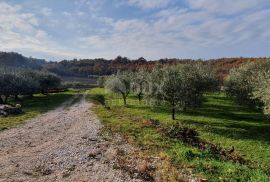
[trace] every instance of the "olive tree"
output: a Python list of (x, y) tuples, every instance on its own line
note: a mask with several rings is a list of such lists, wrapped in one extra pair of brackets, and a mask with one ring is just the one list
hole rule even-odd
[(45, 94), (48, 90), (57, 88), (60, 84), (61, 80), (55, 75), (47, 72), (43, 72), (31, 70), (22, 69), (6, 68), (0, 68), (0, 103), (7, 103), (7, 101), (10, 96), (14, 96), (16, 98), (20, 95), (32, 95), (35, 93), (39, 93), (41, 92)]
[(40, 92), (43, 94), (47, 94), (49, 90), (53, 89), (57, 89), (60, 85), (61, 83), (61, 79), (57, 76), (54, 74), (46, 72), (41, 72), (41, 74), (40, 72), (38, 76), (39, 86)]
[(267, 71), (263, 71), (257, 74), (257, 80), (259, 80), (255, 83), (255, 87), (252, 93), (253, 95), (252, 99), (258, 99), (262, 104), (262, 108), (265, 115), (269, 118), (270, 118), (270, 69)]
[(126, 100), (128, 95), (130, 94), (131, 86), (131, 78), (129, 73), (127, 72), (119, 72), (115, 75), (111, 75), (113, 76), (108, 77), (105, 83), (105, 88), (111, 91), (112, 92), (121, 94), (123, 99), (124, 105), (128, 104), (127, 103)]
[(225, 82), (225, 87), (227, 94), (236, 98), (237, 102), (241, 104), (246, 104), (250, 106), (259, 106), (261, 102), (257, 97), (253, 97), (253, 93), (265, 80), (265, 76), (263, 76), (267, 72), (270, 70), (270, 61), (259, 61), (261, 62), (253, 63), (248, 63), (241, 66), (239, 68), (235, 68), (231, 70), (229, 75)]
[(17, 95), (18, 90), (17, 88), (17, 84), (16, 84), (19, 80), (17, 79), (19, 78), (12, 74), (4, 74), (0, 76), (0, 95), (3, 96), (4, 96), (5, 100), (2, 102), (6, 104), (8, 99), (11, 95)]
[(34, 93), (38, 93), (39, 91), (40, 86), (39, 79), (39, 73), (36, 71), (28, 70), (25, 70), (21, 71), (20, 75), (21, 81), (22, 79), (24, 83), (21, 91), (21, 95), (24, 95), (33, 96)]
[(157, 64), (154, 68), (151, 73), (148, 74), (146, 82), (145, 95), (148, 100), (149, 100), (151, 105), (160, 105), (163, 100), (163, 93), (161, 87), (163, 84), (164, 71), (161, 65)]
[(228, 95), (234, 97), (238, 103), (250, 105), (250, 106), (255, 105), (256, 101), (257, 100), (252, 99), (252, 92), (254, 88), (255, 77), (253, 75), (255, 71), (257, 65), (254, 63), (248, 63), (238, 68), (235, 68), (231, 70), (228, 77), (225, 81), (225, 89)]
[(184, 65), (179, 65), (169, 66), (161, 69), (158, 73), (155, 71), (153, 72), (155, 79), (151, 86), (155, 90), (149, 89), (153, 92), (150, 96), (159, 100), (162, 100), (169, 104), (172, 112), (172, 119), (175, 119), (175, 115), (176, 109), (180, 109), (184, 111), (189, 108), (199, 107), (202, 101), (202, 95), (207, 91), (212, 90), (214, 86), (217, 86), (217, 82), (214, 74), (209, 67), (205, 66), (201, 64), (188, 64)]
[(255, 99), (260, 101), (261, 102), (263, 111), (265, 115), (269, 118), (270, 118), (270, 59), (269, 61), (265, 61), (259, 64), (261, 64), (262, 69), (261, 69), (253, 74), (255, 78), (253, 79), (257, 81), (254, 82), (254, 88), (252, 92), (252, 99)]
[(132, 73), (132, 82), (131, 86), (133, 91), (137, 96), (139, 101), (141, 101), (146, 88), (147, 82), (148, 73), (144, 69), (140, 69), (139, 71)]
[(226, 89), (228, 95), (232, 96), (241, 104), (245, 104), (254, 107), (263, 109), (265, 115), (270, 115), (270, 100), (269, 96), (270, 90), (270, 60), (261, 60), (263, 61), (252, 63), (248, 63), (243, 65), (238, 68), (233, 69), (230, 73), (225, 83)]

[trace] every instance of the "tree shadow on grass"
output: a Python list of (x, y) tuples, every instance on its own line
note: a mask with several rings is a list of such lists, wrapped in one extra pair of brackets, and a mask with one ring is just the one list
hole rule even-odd
[[(256, 110), (246, 107), (238, 105), (232, 101), (233, 100), (224, 96), (210, 96), (201, 108), (185, 113), (191, 116), (196, 116), (197, 118), (191, 119), (182, 122), (188, 124), (208, 126), (206, 131), (208, 132), (235, 139), (245, 139), (261, 141), (266, 142), (270, 145), (270, 121), (266, 120), (264, 116), (261, 111)], [(197, 119), (201, 117), (207, 118), (204, 120)]]
[(42, 113), (54, 108), (65, 101), (73, 96), (73, 95), (68, 93), (62, 92), (64, 93), (51, 94), (47, 95), (43, 95), (39, 94), (34, 96), (35, 97), (23, 97), (19, 100), (18, 101), (14, 100), (9, 101), (14, 104), (21, 104), (22, 106), (22, 108), (25, 112), (30, 111), (34, 111)]
[[(270, 143), (270, 122), (265, 119), (261, 111), (256, 110), (236, 104), (232, 99), (225, 96), (221, 94), (217, 95), (208, 95), (205, 99), (205, 101), (202, 107), (183, 113), (184, 112), (178, 112), (176, 116), (180, 122), (190, 125), (194, 125), (199, 127), (208, 132), (226, 137), (229, 137), (233, 139), (239, 139), (243, 140), (247, 139), (261, 141), (265, 142)], [(135, 105), (137, 104), (127, 106), (128, 108), (141, 110), (143, 112), (155, 114), (156, 113), (167, 116), (169, 120), (171, 113), (170, 109), (163, 107), (158, 107), (152, 108), (146, 105)]]
[(230, 122), (226, 123), (218, 122), (211, 122), (211, 123), (203, 121), (185, 120), (177, 120), (180, 122), (188, 125), (192, 125), (196, 127), (198, 127), (206, 132), (207, 132), (219, 135), (225, 137), (240, 140), (253, 140), (265, 142), (270, 145), (270, 124), (256, 125), (257, 126), (246, 125), (242, 123), (234, 123)]

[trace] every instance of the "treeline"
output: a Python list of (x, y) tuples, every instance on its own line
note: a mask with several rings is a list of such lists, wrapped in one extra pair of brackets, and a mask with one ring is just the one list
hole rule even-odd
[(108, 60), (100, 58), (101, 59), (86, 59), (76, 60), (76, 59), (68, 61), (69, 60), (64, 60), (60, 62), (52, 62), (44, 66), (49, 71), (57, 74), (63, 76), (69, 76), (86, 77), (90, 75), (107, 75), (116, 74), (118, 70), (123, 71), (134, 71), (139, 70), (143, 68), (150, 71), (154, 68), (157, 63), (164, 66), (170, 65), (187, 64), (195, 64), (199, 62), (208, 65), (214, 69), (217, 73), (218, 80), (223, 80), (227, 76), (229, 72), (232, 68), (238, 67), (244, 63), (251, 62), (256, 62), (267, 58), (227, 58), (207, 60), (202, 60), (180, 59), (162, 59), (154, 61), (148, 61), (142, 57), (135, 60), (131, 60), (125, 57), (118, 56), (118, 57), (112, 60)]
[(152, 60), (147, 60), (142, 57), (135, 60), (132, 60), (126, 57), (119, 56), (114, 59), (105, 59), (101, 58), (95, 59), (65, 60), (58, 62), (46, 62), (45, 60), (25, 57), (20, 54), (12, 52), (0, 52), (0, 67), (7, 66), (11, 67), (28, 68), (42, 70), (46, 70), (61, 76), (86, 77), (96, 75), (107, 75), (116, 74), (118, 70), (125, 71), (134, 71), (139, 70), (142, 68), (146, 69), (150, 71), (158, 64), (165, 66), (169, 65), (188, 64), (192, 64), (196, 63), (201, 62), (210, 66), (216, 71), (218, 79), (222, 81), (228, 75), (230, 70), (234, 68), (238, 67), (245, 63), (250, 62), (257, 62), (262, 60), (266, 60), (266, 58), (227, 58), (204, 60), (180, 59), (162, 59), (151, 61)]
[(7, 68), (3, 67), (5, 68), (0, 68), (0, 104), (7, 103), (9, 97), (12, 96), (16, 98), (20, 95), (27, 96), (31, 96), (34, 94), (38, 93), (47, 94), (50, 90), (59, 88), (61, 84), (61, 79), (57, 76), (54, 74), (48, 72), (31, 70), (32, 69), (21, 69)]
[(199, 107), (201, 104), (203, 99), (202, 95), (206, 92), (217, 90), (218, 86), (218, 81), (214, 72), (209, 65), (205, 65), (201, 63), (197, 63), (195, 64), (180, 64), (176, 66), (167, 66), (157, 65), (150, 72), (145, 69), (141, 69), (135, 72), (127, 71), (122, 72), (106, 77), (101, 77), (99, 80), (99, 84), (104, 86), (107, 89), (115, 93), (121, 94), (123, 99), (124, 104), (128, 104), (126, 100), (129, 94), (132, 93), (137, 95), (139, 101), (146, 99), (148, 104), (156, 106), (161, 105), (165, 105), (172, 110), (172, 119), (175, 119), (175, 114), (177, 110), (185, 111), (188, 109)]
[(29, 58), (17, 53), (13, 52), (0, 52), (0, 67), (10, 67), (25, 68), (38, 69), (42, 69), (43, 67), (47, 62), (43, 59)]
[(112, 60), (107, 60), (102, 58), (96, 59), (88, 59), (76, 60), (78, 59), (70, 60), (64, 60), (60, 62), (51, 62), (44, 67), (49, 71), (57, 74), (63, 76), (68, 76), (87, 77), (90, 75), (110, 75), (115, 73), (119, 70), (123, 71), (124, 70), (135, 70), (139, 67), (143, 66), (147, 66), (147, 62), (144, 58), (140, 58), (137, 60), (131, 60), (125, 57), (118, 56), (116, 59)]
[(238, 103), (250, 106), (250, 107), (262, 109), (266, 116), (270, 117), (270, 60), (265, 60), (258, 62), (245, 64), (238, 68), (231, 69), (229, 76), (225, 82), (225, 86), (227, 93), (231, 96), (235, 97)]

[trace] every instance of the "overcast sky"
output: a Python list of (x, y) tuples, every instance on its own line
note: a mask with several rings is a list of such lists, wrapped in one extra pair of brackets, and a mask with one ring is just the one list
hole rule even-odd
[(114, 58), (118, 55), (126, 56), (133, 59), (143, 56), (148, 59), (154, 59), (167, 57), (205, 59), (223, 57), (270, 57), (270, 0), (0, 0), (0, 51), (15, 51), (26, 55), (55, 61), (74, 58), (94, 58), (99, 57)]

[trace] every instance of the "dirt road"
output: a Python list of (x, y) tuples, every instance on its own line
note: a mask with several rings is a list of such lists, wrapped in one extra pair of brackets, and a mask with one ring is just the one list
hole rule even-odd
[(103, 139), (98, 133), (102, 127), (100, 122), (91, 110), (92, 104), (85, 101), (83, 96), (77, 104), (70, 106), (66, 103), (63, 107), (56, 109), (31, 120), (24, 125), (8, 130), (0, 132), (0, 181), (89, 181), (93, 182), (110, 181), (140, 181), (135, 179), (131, 179), (126, 173), (118, 169), (114, 169), (111, 163), (113, 159), (115, 152), (111, 143)]

